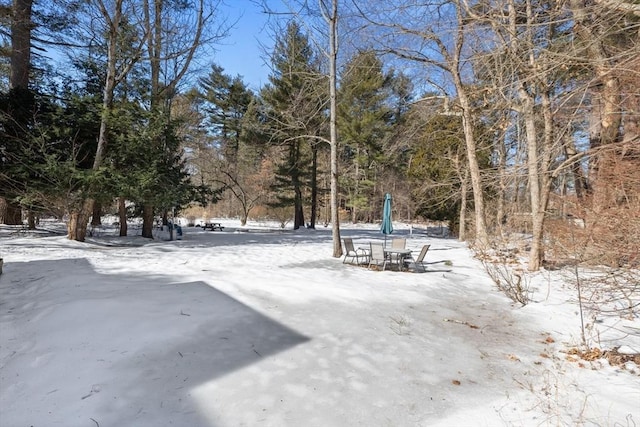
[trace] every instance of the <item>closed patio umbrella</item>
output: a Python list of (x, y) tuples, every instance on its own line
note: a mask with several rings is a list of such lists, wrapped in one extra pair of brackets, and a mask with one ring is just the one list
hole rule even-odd
[(392, 198), (390, 193), (386, 193), (385, 195), (383, 207), (383, 214), (382, 218), (381, 231), (385, 236), (385, 245), (386, 241), (387, 235), (393, 232), (392, 220), (391, 215), (392, 202)]

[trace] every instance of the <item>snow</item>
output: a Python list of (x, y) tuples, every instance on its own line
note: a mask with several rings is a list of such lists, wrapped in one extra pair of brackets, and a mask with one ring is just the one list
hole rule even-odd
[[(235, 220), (215, 220), (226, 226), (223, 232), (184, 227), (183, 240), (144, 239), (138, 236), (118, 237), (114, 227), (106, 226), (84, 243), (69, 241), (62, 233), (64, 225), (44, 222), (36, 233), (5, 226), (0, 227), (0, 256), (5, 259), (0, 284), (0, 426), (287, 426), (549, 426), (565, 425), (634, 426), (640, 424), (640, 368), (632, 362), (616, 367), (601, 358), (590, 362), (570, 357), (569, 350), (580, 346), (580, 318), (575, 289), (561, 272), (543, 271), (530, 276), (532, 302), (522, 308), (500, 292), (466, 244), (394, 222), (394, 235), (404, 235), (416, 254), (424, 244), (430, 244), (427, 273), (368, 270), (332, 257), (331, 229), (290, 230), (253, 222), (242, 229)], [(640, 318), (609, 315), (590, 321), (589, 337), (608, 349), (620, 345), (620, 352), (640, 353)], [(356, 246), (384, 240), (376, 226), (342, 224), (341, 237), (352, 237)]]

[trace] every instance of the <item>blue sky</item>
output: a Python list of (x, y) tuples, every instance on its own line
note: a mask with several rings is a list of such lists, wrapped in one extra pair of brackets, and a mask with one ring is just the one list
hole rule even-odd
[(245, 83), (253, 90), (257, 90), (267, 82), (270, 70), (265, 60), (265, 53), (260, 45), (268, 46), (266, 54), (270, 53), (272, 42), (272, 35), (267, 25), (270, 16), (261, 12), (261, 8), (257, 6), (250, 0), (231, 0), (227, 3), (229, 7), (229, 21), (238, 21), (230, 31), (230, 36), (222, 41), (221, 45), (216, 46), (215, 62), (224, 68), (226, 74), (233, 76), (242, 75)]

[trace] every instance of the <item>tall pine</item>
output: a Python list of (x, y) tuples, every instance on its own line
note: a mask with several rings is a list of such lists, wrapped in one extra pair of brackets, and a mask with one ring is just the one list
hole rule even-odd
[(294, 230), (305, 225), (303, 206), (309, 186), (316, 181), (313, 157), (317, 155), (317, 143), (322, 124), (326, 118), (326, 78), (321, 73), (317, 57), (307, 37), (296, 22), (292, 21), (288, 25), (283, 35), (277, 39), (272, 56), (273, 74), (269, 76), (269, 83), (263, 90), (261, 94), (266, 106), (267, 127), (272, 143), (282, 148), (282, 157), (279, 162), (274, 189), (277, 194), (277, 206), (283, 207), (294, 206)]
[(342, 74), (339, 92), (338, 115), (337, 120), (342, 146), (341, 156), (344, 163), (341, 185), (346, 194), (347, 202), (353, 223), (364, 217), (358, 213), (365, 213), (376, 199), (376, 180), (378, 176), (378, 165), (384, 164), (383, 142), (391, 127), (392, 110), (389, 105), (391, 78), (384, 73), (381, 61), (377, 58), (374, 52), (366, 51), (357, 54), (349, 61)]

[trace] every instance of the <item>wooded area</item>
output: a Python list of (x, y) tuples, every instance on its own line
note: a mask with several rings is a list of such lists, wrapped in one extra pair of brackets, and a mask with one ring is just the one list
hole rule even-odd
[[(274, 49), (268, 54), (272, 71), (268, 83), (256, 91), (213, 60), (212, 48), (232, 30), (217, 0), (103, 0), (77, 1), (16, 0), (0, 5), (1, 36), (0, 111), (0, 222), (35, 227), (38, 216), (53, 215), (67, 218), (69, 238), (84, 241), (89, 222), (98, 223), (103, 212), (120, 214), (120, 235), (127, 235), (127, 217), (143, 217), (143, 236), (151, 238), (154, 220), (176, 211), (187, 217), (208, 216), (275, 219), (295, 227), (333, 226), (334, 256), (341, 256), (339, 221), (379, 222), (384, 194), (393, 193), (395, 221), (446, 221), (453, 234), (472, 242), (479, 251), (509, 246), (516, 235), (529, 255), (529, 269), (538, 270), (544, 263), (583, 262), (638, 267), (640, 255), (640, 4), (631, 0), (535, 0), (414, 2), (409, 0), (367, 1), (321, 0), (314, 2), (283, 1), (293, 13), (273, 15)], [(54, 50), (65, 54), (58, 62), (43, 54)]]

